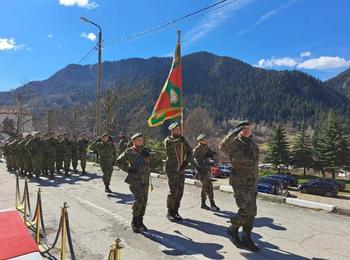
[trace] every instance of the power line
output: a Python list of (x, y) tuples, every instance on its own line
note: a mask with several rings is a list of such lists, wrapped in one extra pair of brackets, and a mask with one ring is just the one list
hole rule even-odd
[(98, 50), (97, 49), (97, 45), (95, 45), (86, 55), (82, 57), (78, 63), (79, 64), (83, 64), (83, 63), (93, 52), (94, 51)]
[(107, 42), (106, 41), (106, 45), (110, 45), (115, 44), (119, 42), (126, 42), (137, 40), (145, 37), (147, 34), (162, 31), (164, 30), (164, 28), (174, 24), (198, 14), (204, 13), (205, 11), (209, 11), (209, 12), (217, 10), (235, 2), (239, 1), (237, 0), (222, 0), (218, 2), (210, 5), (201, 9), (188, 14), (165, 23), (154, 27), (149, 28), (145, 30), (135, 33)]

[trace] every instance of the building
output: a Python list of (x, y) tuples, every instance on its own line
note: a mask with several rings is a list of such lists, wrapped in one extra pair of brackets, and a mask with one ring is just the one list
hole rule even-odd
[[(0, 140), (6, 139), (8, 137), (10, 133), (18, 133), (31, 132), (33, 131), (32, 120), (32, 114), (26, 111), (23, 111), (21, 120), (18, 120), (19, 114), (18, 109), (14, 107), (0, 107)], [(17, 130), (19, 126), (19, 131), (17, 131)], [(17, 125), (20, 123), (20, 126)]]

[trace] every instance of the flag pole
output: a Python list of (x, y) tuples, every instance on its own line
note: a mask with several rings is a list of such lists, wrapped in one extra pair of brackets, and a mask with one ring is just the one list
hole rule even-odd
[[(184, 136), (184, 106), (183, 91), (183, 87), (182, 85), (181, 98), (181, 107), (182, 105), (181, 112), (180, 120), (181, 130), (181, 136)], [(182, 69), (182, 64), (181, 47), (181, 31), (179, 30), (177, 31), (178, 39), (178, 43), (180, 46), (180, 53), (181, 71)], [(180, 150), (180, 164), (181, 166), (184, 160), (184, 147), (183, 143), (181, 143)], [(182, 75), (182, 72), (181, 73)]]

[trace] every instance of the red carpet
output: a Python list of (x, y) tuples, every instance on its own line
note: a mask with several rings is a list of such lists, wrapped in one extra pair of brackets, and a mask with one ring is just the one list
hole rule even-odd
[(23, 255), (38, 251), (38, 247), (24, 224), (21, 216), (18, 212), (14, 210), (0, 212), (0, 260), (8, 259), (14, 257)]

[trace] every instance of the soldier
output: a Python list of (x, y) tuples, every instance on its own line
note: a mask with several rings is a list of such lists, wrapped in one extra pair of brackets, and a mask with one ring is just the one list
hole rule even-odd
[(70, 167), (70, 163), (72, 158), (73, 148), (73, 142), (74, 141), (70, 140), (70, 133), (67, 132), (63, 134), (64, 138), (62, 143), (63, 147), (62, 148), (64, 152), (63, 155), (63, 159), (65, 176), (67, 176), (69, 175)]
[(55, 168), (55, 163), (57, 154), (57, 150), (58, 142), (56, 138), (55, 137), (55, 132), (51, 131), (49, 134), (49, 136), (46, 140), (46, 145), (47, 161), (47, 165), (49, 173), (49, 178), (52, 179), (54, 178)]
[(149, 187), (150, 169), (150, 151), (142, 145), (144, 142), (142, 133), (136, 133), (131, 139), (133, 143), (132, 147), (128, 148), (118, 157), (117, 162), (117, 166), (124, 171), (128, 173), (127, 177), (124, 181), (129, 184), (130, 191), (131, 191), (134, 197), (134, 202), (132, 208), (132, 212), (133, 216), (131, 225), (134, 232), (138, 233), (141, 231), (146, 231), (147, 229), (143, 222), (143, 217), (145, 213), (147, 203)]
[(20, 161), (20, 175), (22, 176), (26, 176), (27, 172), (26, 166), (25, 163), (25, 158), (26, 154), (25, 145), (27, 142), (28, 141), (27, 136), (29, 134), (25, 133), (23, 135), (24, 138), (17, 144), (17, 147), (19, 155)]
[[(259, 150), (258, 146), (252, 138), (252, 132), (250, 123), (247, 121), (243, 121), (236, 126), (236, 128), (225, 137), (220, 144), (220, 150), (229, 155), (233, 168), (230, 177), (230, 184), (233, 187), (236, 203), (239, 209), (237, 215), (231, 219), (231, 224), (227, 230), (228, 235), (234, 244), (238, 247), (242, 247), (252, 251), (259, 251), (259, 249), (254, 243), (251, 238), (251, 232), (253, 228), (254, 221), (257, 211), (256, 201), (257, 191), (258, 170)], [(243, 228), (243, 232), (242, 239), (240, 239), (238, 232), (241, 225)]]
[(118, 144), (118, 151), (119, 155), (125, 151), (128, 147), (128, 139), (124, 133), (125, 132), (120, 132), (119, 137), (120, 140)]
[(13, 171), (16, 173), (20, 168), (20, 158), (19, 151), (17, 146), (20, 141), (20, 136), (17, 136), (10, 144), (11, 157), (13, 167)]
[(30, 155), (32, 163), (33, 168), (33, 172), (36, 177), (36, 178), (40, 178), (40, 174), (41, 170), (43, 155), (43, 149), (42, 151), (43, 146), (42, 141), (40, 137), (40, 132), (34, 132), (34, 138), (32, 138), (25, 144), (26, 148)]
[(127, 140), (128, 140), (127, 147), (128, 148), (132, 147), (133, 145), (133, 143), (131, 139), (133, 135), (132, 133), (129, 133)]
[(73, 142), (72, 151), (72, 165), (74, 173), (77, 173), (77, 169), (78, 163), (79, 154), (78, 139), (77, 141), (75, 137), (73, 137), (72, 144)]
[[(220, 210), (215, 204), (214, 200), (213, 187), (211, 179), (211, 169), (210, 160), (214, 158), (215, 152), (208, 147), (207, 142), (207, 138), (205, 134), (200, 134), (197, 138), (198, 145), (194, 148), (193, 153), (194, 157), (198, 163), (200, 167), (197, 176), (201, 182), (202, 186), (201, 195), (201, 209), (211, 210), (215, 212)], [(210, 209), (206, 204), (206, 197), (208, 196), (210, 203)]]
[(12, 171), (12, 167), (11, 163), (10, 152), (9, 145), (11, 141), (11, 137), (9, 137), (6, 141), (2, 148), (4, 157), (5, 157), (7, 169), (8, 172)]
[(110, 136), (106, 133), (103, 134), (103, 135), (98, 138), (91, 144), (90, 148), (98, 154), (100, 158), (100, 166), (103, 173), (103, 180), (105, 187), (105, 192), (110, 193), (112, 192), (110, 188), (111, 174), (112, 176), (113, 168), (113, 162), (114, 164), (113, 158), (115, 158), (116, 150), (114, 145), (110, 140)]
[(56, 170), (59, 174), (60, 173), (63, 166), (64, 154), (64, 142), (63, 137), (62, 135), (58, 135), (57, 138), (57, 145), (56, 162)]
[(164, 172), (167, 174), (170, 191), (167, 198), (167, 206), (168, 210), (167, 217), (170, 221), (181, 221), (182, 219), (178, 212), (183, 194), (185, 177), (184, 171), (189, 162), (197, 169), (200, 169), (198, 164), (193, 157), (192, 149), (186, 139), (181, 135), (180, 123), (176, 122), (171, 124), (168, 129), (171, 131), (170, 137), (169, 135), (164, 141), (167, 156), (164, 167)]
[(48, 176), (48, 151), (49, 147), (48, 146), (48, 141), (49, 135), (50, 134), (46, 133), (43, 135), (42, 144), (43, 155), (42, 166), (42, 172), (43, 176)]
[(87, 139), (87, 135), (84, 133), (83, 132), (80, 136), (80, 138), (78, 141), (78, 149), (79, 157), (81, 165), (82, 171), (82, 175), (85, 175), (86, 173), (85, 169), (86, 167), (87, 151), (89, 144), (89, 140)]
[(26, 145), (29, 140), (33, 138), (32, 134), (30, 133), (28, 133), (23, 141), (24, 143), (24, 151), (23, 155), (25, 171), (27, 175), (27, 176), (31, 178), (33, 173), (33, 167), (31, 158), (30, 153), (27, 148)]

